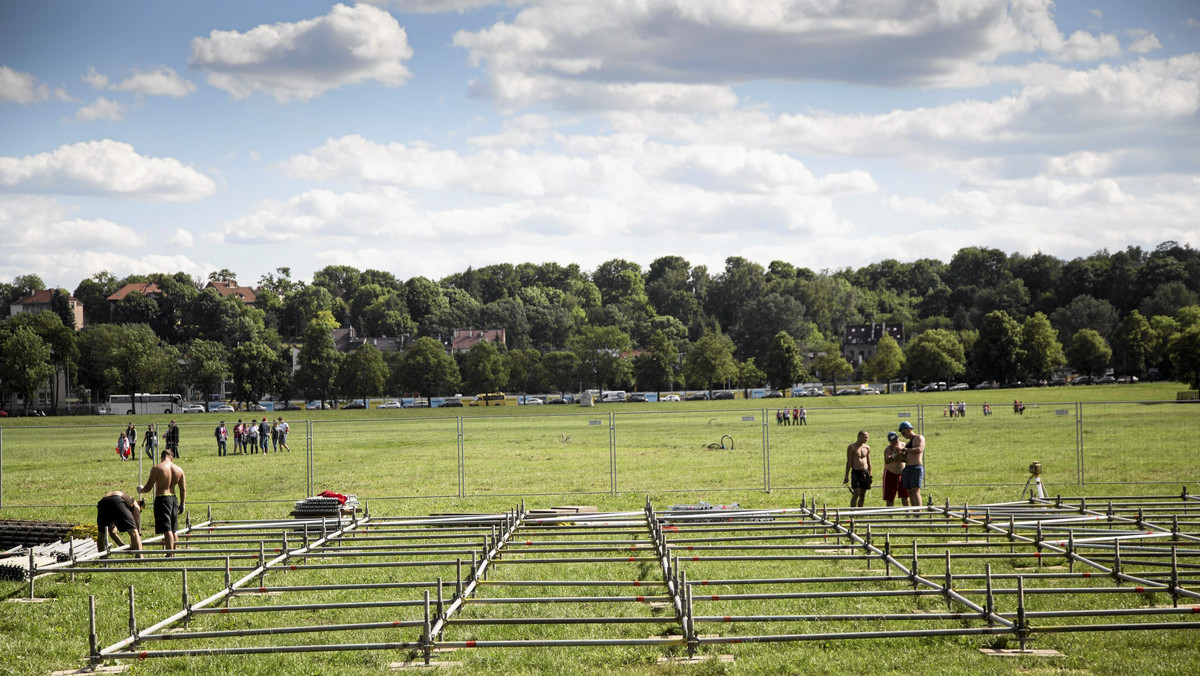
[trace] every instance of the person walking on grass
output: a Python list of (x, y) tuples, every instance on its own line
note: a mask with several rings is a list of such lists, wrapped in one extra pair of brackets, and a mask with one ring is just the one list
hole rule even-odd
[(902, 474), (901, 486), (908, 491), (910, 497), (909, 504), (918, 507), (922, 506), (921, 493), (924, 477), (924, 465), (925, 439), (922, 435), (916, 434), (911, 423), (906, 420), (899, 425), (899, 432), (907, 441), (901, 456), (905, 464)]
[(131, 547), (137, 552), (136, 558), (143, 558), (141, 553), (142, 543), (140, 532), (141, 524), (140, 519), (145, 500), (137, 501), (120, 491), (112, 491), (105, 494), (97, 504), (97, 515), (98, 545), (101, 552), (108, 551), (108, 539), (110, 535), (117, 546), (124, 546), (118, 533), (123, 531), (129, 535)]
[(178, 448), (179, 442), (179, 429), (174, 420), (171, 420), (164, 434), (165, 450), (171, 452), (173, 458), (182, 458)]
[(137, 488), (139, 494), (150, 492), (154, 493), (153, 505), (155, 521), (155, 532), (164, 536), (164, 546), (170, 557), (176, 548), (177, 538), (176, 534), (178, 517), (185, 510), (186, 492), (186, 482), (184, 470), (173, 462), (173, 456), (170, 451), (164, 449), (160, 455), (160, 462), (151, 468), (145, 484)]
[(869, 434), (864, 430), (859, 430), (856, 442), (847, 447), (845, 471), (843, 484), (849, 483), (852, 494), (850, 507), (860, 507), (864, 505), (865, 496), (872, 483), (872, 473), (870, 457)]
[(252, 419), (245, 427), (246, 433), (246, 444), (249, 449), (250, 454), (258, 454), (258, 427)]
[(271, 426), (264, 416), (258, 426), (259, 430), (259, 437), (260, 447), (263, 454), (267, 454), (271, 435)]
[(148, 424), (144, 437), (143, 444), (143, 449), (148, 458), (153, 461), (158, 448), (158, 439), (157, 432), (153, 424)]
[(214, 430), (214, 434), (217, 443), (218, 457), (225, 457), (227, 454), (227, 447), (228, 431), (226, 427), (225, 421), (222, 420)]

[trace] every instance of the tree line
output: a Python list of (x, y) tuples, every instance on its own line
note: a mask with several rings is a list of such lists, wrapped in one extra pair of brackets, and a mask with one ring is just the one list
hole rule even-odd
[[(18, 393), (27, 400), (49, 382), (55, 403), (64, 396), (53, 383), (63, 380), (89, 389), (97, 402), (108, 393), (193, 389), (208, 394), (232, 379), (234, 401), (252, 402), (266, 397), (332, 400), (403, 393), (425, 396), (496, 390), (544, 392), (597, 388), (653, 390), (776, 386), (809, 380), (1016, 381), (1049, 378), (1065, 365), (1082, 374), (1144, 375), (1149, 370), (1197, 386), (1200, 372), (1200, 250), (1168, 241), (1149, 251), (1136, 247), (1066, 261), (1040, 252), (1029, 256), (981, 247), (963, 247), (946, 264), (936, 259), (886, 260), (857, 268), (815, 271), (778, 260), (766, 266), (733, 256), (716, 272), (677, 256), (662, 256), (646, 267), (615, 258), (588, 272), (575, 265), (521, 263), (471, 268), (436, 281), (417, 276), (404, 281), (389, 271), (326, 266), (309, 281), (295, 280), (286, 266), (259, 278), (253, 305), (205, 287), (205, 281), (236, 281), (233, 271), (221, 270), (200, 281), (183, 273), (115, 276), (105, 271), (84, 279), (68, 294), (84, 304), (85, 326), (76, 333), (65, 288), (54, 293), (50, 312), (22, 314), (0, 321), (0, 397)], [(876, 322), (905, 326), (904, 346), (885, 336), (868, 362), (852, 364), (840, 355), (845, 327)], [(402, 338), (403, 352), (381, 352), (368, 344), (348, 355), (335, 350), (331, 331), (352, 326), (359, 336)], [(464, 354), (449, 355), (446, 346), (455, 329), (505, 329), (504, 344), (480, 343)], [(35, 274), (0, 283), (0, 316), (8, 317), (10, 304), (46, 286)], [(159, 294), (130, 293), (111, 305), (106, 299), (127, 283), (152, 283)]]

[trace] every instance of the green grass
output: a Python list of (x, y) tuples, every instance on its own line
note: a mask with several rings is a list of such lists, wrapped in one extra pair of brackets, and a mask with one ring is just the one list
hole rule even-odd
[[(307, 492), (306, 431), (312, 421), (314, 485), (367, 498), (375, 515), (502, 510), (526, 496), (526, 505), (595, 504), (602, 510), (639, 510), (648, 494), (658, 507), (701, 500), (753, 507), (799, 505), (802, 496), (841, 506), (850, 494), (840, 486), (846, 448), (860, 428), (870, 431), (876, 458), (903, 413), (915, 422), (923, 409), (931, 495), (938, 501), (981, 503), (1017, 499), (1031, 460), (1042, 461), (1051, 495), (1175, 494), (1200, 482), (1192, 439), (1200, 425), (1200, 405), (1167, 403), (1107, 403), (1173, 400), (1177, 383), (810, 399), (604, 405), (589, 410), (566, 406), (384, 411), (301, 411), (290, 416), (292, 453), (217, 458), (211, 433), (219, 414), (183, 415), (182, 447), (193, 517), (211, 505), (217, 519), (279, 517)], [(470, 673), (897, 673), (904, 672), (1006, 674), (1050, 673), (1139, 674), (1189, 673), (1200, 656), (1200, 636), (1194, 630), (1044, 636), (1036, 644), (1066, 653), (1055, 660), (985, 658), (974, 650), (995, 640), (963, 638), (853, 642), (721, 646), (704, 652), (735, 654), (734, 665), (657, 666), (662, 648), (477, 650), (441, 658), (463, 661)], [(137, 464), (117, 461), (112, 443), (128, 417), (4, 420), (2, 432), (3, 507), (0, 518), (55, 519), (86, 523), (94, 519), (96, 498), (108, 489), (132, 490), (139, 477)], [(135, 583), (143, 626), (179, 610), (179, 575), (87, 574), (70, 583), (64, 575), (38, 581), (37, 594), (58, 600), (41, 604), (0, 603), (0, 673), (40, 673), (79, 666), (87, 651), (86, 597), (97, 595), (102, 647), (127, 634), (127, 586)], [(135, 666), (136, 673), (388, 673), (387, 664), (405, 656), (383, 652), (148, 660)], [(502, 578), (658, 579), (657, 567), (632, 563), (612, 565), (500, 566)], [(798, 602), (788, 612), (865, 612), (945, 605), (934, 599)], [(690, 578), (795, 575), (795, 564), (702, 562), (689, 569)], [(304, 624), (413, 619), (416, 609), (289, 613), (286, 623)], [(534, 636), (650, 636), (678, 630), (669, 623), (626, 627), (537, 627)], [(808, 427), (776, 427), (771, 404), (806, 405)], [(516, 638), (530, 634), (505, 627), (462, 627), (447, 638)], [(189, 579), (193, 601), (221, 587), (223, 575), (195, 573)], [(257, 626), (261, 617), (232, 616), (202, 619), (211, 628)], [(347, 580), (345, 572), (310, 571), (279, 576), (309, 582)], [(968, 417), (951, 420), (940, 415), (949, 394), (970, 404)], [(531, 609), (469, 606), (463, 614), (515, 615)], [(598, 611), (545, 604), (532, 610), (550, 615)], [(1137, 594), (1096, 600), (1099, 607), (1148, 601)], [(0, 597), (23, 596), (25, 585), (0, 582)], [(352, 640), (395, 640), (394, 632), (375, 630)], [(495, 588), (488, 595), (534, 595), (528, 588)], [(645, 607), (604, 607), (603, 614), (646, 613)], [(1030, 405), (1023, 417), (1011, 413), (1013, 395)], [(709, 601), (697, 613), (718, 614), (730, 608)], [(734, 439), (733, 449), (709, 449), (726, 434)], [(780, 631), (778, 626), (746, 626), (737, 633)], [(771, 494), (764, 492), (764, 458), (769, 457)], [(466, 498), (458, 498), (460, 448)], [(246, 639), (246, 645), (274, 645), (278, 638)], [(287, 596), (288, 603), (319, 599), (319, 594)], [(140, 429), (164, 416), (133, 417)], [(991, 400), (996, 415), (983, 417), (978, 406)], [(817, 564), (811, 571), (832, 572), (836, 564)], [(619, 494), (611, 495), (613, 458)], [(242, 599), (239, 604), (272, 603), (275, 599)], [(699, 625), (699, 633), (720, 633), (720, 628)], [(740, 604), (738, 613), (769, 605)], [(403, 579), (424, 579), (418, 572), (402, 572)], [(1037, 600), (1040, 608), (1056, 607), (1053, 600)], [(1076, 448), (1082, 439), (1083, 476)], [(1164, 481), (1158, 485), (1125, 485), (1142, 481)], [(880, 503), (873, 489), (867, 505)]]

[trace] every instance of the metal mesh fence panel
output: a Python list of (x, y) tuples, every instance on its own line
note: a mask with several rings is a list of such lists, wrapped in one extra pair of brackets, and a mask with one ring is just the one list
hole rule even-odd
[[(1129, 483), (1138, 482), (1195, 483), (1200, 480), (1200, 465), (1195, 460), (1196, 433), (1200, 428), (1200, 406), (1193, 402), (1091, 402), (1082, 404), (1082, 432), (1081, 437), (1084, 483)], [(1153, 439), (1153, 452), (1128, 453), (1130, 447), (1146, 447), (1146, 439)]]
[(598, 411), (573, 414), (509, 415), (482, 415), (463, 418), (463, 465), (465, 494), (473, 496), (526, 494), (609, 492), (611, 488), (609, 415)]
[(617, 490), (627, 492), (663, 491), (667, 490), (764, 489), (761, 411), (715, 409), (704, 411), (615, 413), (615, 447)]
[(366, 419), (313, 422), (313, 489), (316, 494), (324, 490), (363, 496), (396, 497), (458, 496), (458, 417), (420, 417), (392, 420)]
[(1073, 403), (1044, 403), (1026, 406), (1022, 413), (1011, 404), (994, 406), (991, 415), (984, 416), (981, 405), (967, 405), (967, 415), (951, 417), (943, 406), (923, 405), (925, 435), (927, 444), (927, 481), (932, 484), (963, 485), (1008, 484), (1022, 482), (1028, 477), (1030, 462), (1040, 462), (1050, 484), (1078, 485), (1077, 460), (1077, 405)]

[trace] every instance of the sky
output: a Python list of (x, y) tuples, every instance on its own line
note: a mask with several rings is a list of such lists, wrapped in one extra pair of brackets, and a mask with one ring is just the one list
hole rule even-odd
[(730, 255), (830, 271), (888, 259), (949, 258), (964, 246), (1069, 258), (1172, 240), (1200, 248), (1200, 4), (1192, 0), (1101, 1), (993, 0), (380, 0), (358, 3), (216, 0), (199, 3), (16, 0), (0, 3), (0, 283), (28, 273), (65, 289), (104, 269), (116, 275), (182, 271), (199, 278), (227, 268), (245, 285), (283, 266), (302, 281), (329, 264), (433, 278), (497, 263), (577, 263), (586, 271), (616, 257), (647, 265), (658, 257), (675, 254), (718, 273)]

